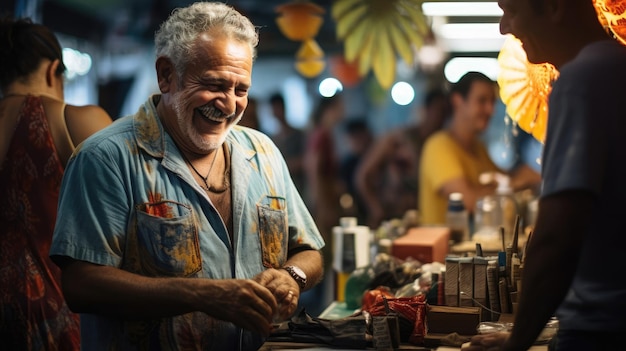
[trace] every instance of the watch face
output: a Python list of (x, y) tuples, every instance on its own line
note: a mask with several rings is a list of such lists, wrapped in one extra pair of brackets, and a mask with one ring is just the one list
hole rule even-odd
[(293, 271), (299, 276), (305, 279), (306, 279), (306, 275), (300, 268), (296, 266), (292, 266)]

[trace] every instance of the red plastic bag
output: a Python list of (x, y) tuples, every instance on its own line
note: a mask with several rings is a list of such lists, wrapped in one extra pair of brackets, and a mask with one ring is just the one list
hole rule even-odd
[(388, 300), (394, 298), (394, 294), (390, 290), (388, 287), (380, 286), (375, 289), (366, 291), (363, 295), (362, 300), (362, 310), (369, 312), (370, 309), (374, 306), (376, 302), (378, 297), (385, 296)]
[(399, 319), (408, 322), (410, 328), (403, 328), (401, 322), (401, 339), (415, 345), (422, 345), (426, 334), (426, 327), (425, 320), (427, 305), (425, 301), (426, 296), (422, 295), (410, 297), (399, 298), (387, 297), (383, 292), (376, 295), (374, 303), (366, 309), (365, 305), (362, 309), (368, 312), (373, 316), (383, 316), (389, 314), (390, 312), (398, 315)]

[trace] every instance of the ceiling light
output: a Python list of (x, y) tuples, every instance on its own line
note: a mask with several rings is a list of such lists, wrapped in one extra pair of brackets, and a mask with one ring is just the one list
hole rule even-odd
[(81, 76), (87, 74), (90, 70), (92, 66), (92, 59), (90, 55), (86, 53), (81, 52), (77, 50), (65, 47), (62, 51), (63, 61), (67, 69), (66, 75), (68, 79), (71, 79), (78, 75)]
[(398, 82), (394, 84), (391, 90), (391, 95), (393, 100), (396, 104), (404, 106), (409, 104), (413, 101), (415, 96), (415, 92), (413, 88), (409, 83), (405, 82)]
[(318, 89), (320, 94), (321, 95), (325, 97), (330, 97), (334, 96), (337, 92), (339, 92), (343, 90), (343, 86), (340, 81), (334, 78), (326, 78), (320, 82)]
[(498, 39), (506, 37), (500, 33), (499, 23), (449, 23), (441, 25), (437, 29), (438, 33), (442, 38), (447, 39)]
[(437, 26), (433, 28), (442, 47), (451, 52), (496, 52), (500, 50), (507, 36), (500, 34), (498, 23), (448, 23)]
[(448, 52), (472, 52), (476, 53), (485, 52), (489, 52), (491, 53), (500, 51), (504, 43), (505, 39), (504, 38), (500, 39), (477, 39), (473, 40), (469, 39), (450, 39), (441, 41), (441, 46)]
[(489, 16), (498, 17), (502, 16), (503, 12), (496, 2), (426, 2), (422, 4), (422, 8), (424, 15), (429, 16)]
[(496, 81), (499, 71), (499, 66), (496, 58), (478, 57), (455, 57), (446, 63), (444, 70), (444, 74), (447, 80), (452, 83), (456, 83), (465, 73), (472, 71), (481, 72), (493, 80)]

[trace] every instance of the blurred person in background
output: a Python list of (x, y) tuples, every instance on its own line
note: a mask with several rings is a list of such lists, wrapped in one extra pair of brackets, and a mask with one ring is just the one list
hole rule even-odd
[(85, 142), (69, 163), (63, 180), (57, 220), (50, 255), (62, 269), (63, 292), (70, 307), (81, 314), (82, 350), (256, 350), (262, 345), (274, 322), (289, 318), (295, 311), (301, 293), (315, 285), (323, 274), (320, 252), (324, 242), (292, 182), (284, 160), (269, 137), (253, 129), (237, 126), (247, 106), (258, 33), (250, 20), (226, 4), (215, 2), (199, 2), (174, 10), (155, 34), (155, 67), (160, 94), (151, 95), (135, 114), (121, 118), (103, 132)]
[(305, 160), (305, 167), (307, 179), (307, 192), (311, 207), (313, 216), (327, 242), (330, 237), (332, 227), (338, 225), (341, 214), (339, 199), (341, 194), (345, 188), (340, 179), (338, 153), (334, 140), (334, 131), (337, 125), (345, 118), (345, 108), (343, 98), (339, 93), (331, 97), (321, 97), (312, 114), (313, 127), (308, 137)]
[(311, 120), (314, 125), (308, 137), (305, 159), (306, 183), (308, 202), (314, 219), (326, 243), (323, 251), (324, 265), (326, 274), (322, 283), (308, 294), (303, 306), (314, 315), (323, 311), (323, 308), (332, 302), (334, 294), (334, 277), (331, 266), (333, 258), (332, 233), (332, 227), (338, 225), (342, 212), (340, 204), (340, 196), (346, 188), (340, 182), (338, 153), (334, 141), (334, 131), (338, 124), (344, 119), (345, 113), (344, 99), (340, 93), (330, 97), (321, 97), (313, 111)]
[[(419, 178), (419, 206), (422, 223), (428, 225), (445, 225), (449, 194), (456, 192), (462, 193), (465, 207), (472, 214), (477, 200), (484, 196), (494, 194), (498, 184), (494, 181), (483, 184), (479, 179), (482, 173), (508, 173), (499, 169), (491, 159), (484, 144), (480, 138), (482, 134), (487, 128), (493, 114), (497, 95), (497, 84), (481, 72), (468, 72), (460, 78), (458, 82), (453, 84), (449, 95), (452, 109), (452, 119), (445, 129), (437, 132), (426, 140), (420, 161)], [(527, 165), (520, 165), (509, 173), (513, 190), (523, 189), (538, 184), (541, 176)]]
[(356, 175), (356, 183), (360, 196), (367, 207), (367, 224), (372, 228), (377, 228), (383, 220), (394, 218), (402, 218), (407, 210), (415, 210), (418, 206), (418, 186), (419, 166), (422, 147), (426, 139), (431, 135), (442, 128), (448, 115), (448, 103), (446, 94), (441, 89), (435, 89), (427, 92), (424, 98), (422, 110), (422, 118), (420, 123), (394, 130), (380, 137), (370, 149), (363, 159)]
[[(559, 71), (559, 77), (551, 86), (547, 131), (542, 161), (543, 182), (535, 228), (524, 257), (523, 288), (518, 295), (518, 307), (511, 333), (497, 333), (474, 337), (466, 351), (500, 350), (513, 351), (530, 349), (550, 318), (555, 314), (559, 324), (556, 341), (556, 351), (578, 351), (623, 350), (626, 327), (626, 281), (620, 276), (626, 239), (624, 221), (626, 190), (626, 150), (624, 135), (626, 128), (626, 110), (624, 106), (624, 83), (626, 79), (626, 47), (609, 36), (599, 21), (592, 0), (499, 0), (503, 13), (499, 27), (503, 34), (509, 33), (520, 39), (530, 63), (552, 63)], [(605, 1), (605, 6), (616, 6), (613, 11), (623, 13), (624, 3)]]
[(304, 159), (306, 143), (306, 132), (293, 127), (287, 122), (286, 107), (284, 97), (279, 93), (275, 93), (271, 95), (269, 100), (273, 116), (275, 117), (279, 124), (279, 129), (277, 133), (272, 136), (272, 139), (284, 157), (294, 183), (300, 194), (306, 194), (306, 183), (304, 165)]
[(61, 271), (48, 257), (56, 215), (61, 180), (66, 165), (76, 147), (90, 135), (112, 123), (108, 114), (98, 106), (68, 106), (64, 100), (64, 77), (65, 67), (59, 42), (51, 30), (26, 18), (21, 19), (1, 18), (0, 23), (0, 266), (0, 339), (6, 350), (78, 350), (80, 346), (79, 316), (71, 312), (65, 302), (61, 289)]
[(365, 117), (355, 117), (346, 121), (343, 125), (343, 138), (348, 149), (340, 162), (339, 174), (345, 187), (345, 192), (341, 197), (341, 205), (346, 214), (352, 216), (357, 217), (358, 223), (365, 223), (367, 220), (367, 205), (363, 200), (358, 191), (356, 185), (356, 173), (365, 156), (372, 144), (374, 138)]
[(248, 104), (238, 125), (254, 129), (260, 131), (260, 123), (258, 111), (258, 100), (252, 97), (248, 97)]

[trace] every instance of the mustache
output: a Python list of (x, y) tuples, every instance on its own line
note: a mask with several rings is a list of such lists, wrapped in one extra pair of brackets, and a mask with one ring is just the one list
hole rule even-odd
[(213, 105), (211, 104), (207, 104), (197, 108), (198, 111), (204, 116), (211, 118), (221, 118), (228, 119), (232, 118), (236, 115), (234, 114), (229, 115), (224, 113)]

